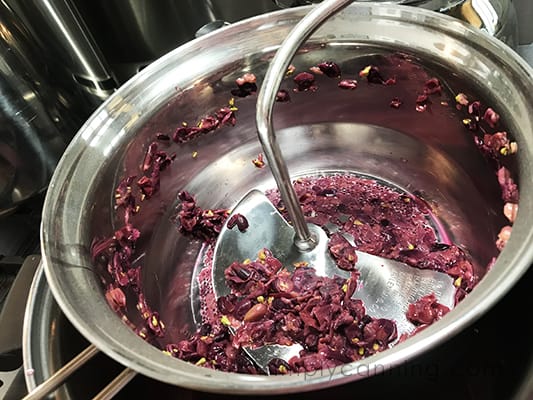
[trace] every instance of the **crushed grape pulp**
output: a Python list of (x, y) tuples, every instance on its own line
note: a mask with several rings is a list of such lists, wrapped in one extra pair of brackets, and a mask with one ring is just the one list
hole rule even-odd
[[(179, 204), (174, 218), (180, 233), (203, 241), (210, 246), (204, 259), (205, 267), (199, 275), (203, 323), (188, 339), (166, 345), (162, 350), (168, 354), (204, 367), (243, 373), (260, 373), (242, 351), (243, 346), (260, 346), (267, 343), (300, 343), (304, 349), (299, 356), (287, 361), (276, 359), (269, 364), (270, 373), (279, 374), (320, 369), (357, 360), (388, 348), (399, 340), (394, 322), (369, 316), (362, 301), (352, 298), (357, 282), (357, 259), (351, 245), (340, 236), (331, 235), (329, 249), (341, 268), (351, 271), (350, 279), (316, 276), (311, 265), (300, 265), (291, 273), (266, 248), (253, 260), (236, 260), (226, 271), (227, 281), (233, 292), (216, 300), (210, 283), (213, 245), (230, 212), (226, 209), (204, 209), (197, 204), (193, 194), (184, 191), (179, 194)], [(446, 272), (453, 277), (459, 302), (477, 283), (469, 256), (456, 245), (439, 241), (429, 221), (430, 210), (424, 200), (398, 192), (373, 180), (349, 175), (298, 178), (294, 185), (307, 220), (321, 226), (331, 222), (352, 236), (358, 250), (398, 260), (413, 266)], [(155, 134), (154, 140), (148, 147), (138, 175), (126, 176), (115, 189), (115, 210), (123, 226), (108, 238), (94, 238), (91, 251), (94, 263), (99, 267), (107, 301), (122, 320), (148, 342), (158, 346), (158, 338), (165, 338), (165, 324), (147, 302), (143, 292), (140, 266), (133, 263), (136, 243), (141, 234), (134, 224), (141, 202), (150, 200), (160, 189), (160, 177), (176, 157), (160, 149), (160, 144), (174, 141), (178, 146), (237, 123), (235, 99), (231, 99), (227, 105), (191, 126), (184, 122), (172, 132)], [(518, 188), (507, 165), (507, 158), (517, 152), (517, 146), (500, 127), (500, 117), (494, 110), (478, 101), (470, 101), (464, 93), (455, 96), (455, 107), (464, 114), (463, 124), (484, 156), (494, 167), (504, 203), (503, 213), (510, 222), (501, 229), (496, 245), (501, 250), (510, 236), (518, 205)], [(431, 292), (406, 309), (407, 318), (417, 326), (416, 333), (450, 311), (437, 302)], [(412, 99), (391, 98), (390, 108), (396, 109), (406, 102), (414, 103), (418, 112), (426, 112), (434, 102), (449, 106), (447, 99), (442, 100), (442, 87), (438, 79), (430, 78)], [(327, 61), (311, 68), (312, 73), (321, 73), (331, 78), (339, 88), (357, 91), (357, 80), (345, 77), (335, 62)], [(377, 66), (367, 66), (358, 73), (371, 85), (388, 86), (397, 84), (395, 76), (384, 78)], [(253, 96), (257, 90), (256, 77), (251, 73), (237, 79), (233, 95), (239, 97)], [(311, 95), (318, 89), (313, 74), (302, 70), (292, 80), (296, 92), (307, 92)], [(134, 324), (126, 314), (127, 306), (134, 301), (141, 321)], [(272, 189), (267, 195), (284, 215), (285, 209), (277, 191)], [(245, 215), (231, 222), (240, 230), (248, 229)], [(290, 101), (288, 89), (280, 89), (277, 99), (280, 103)], [(230, 334), (229, 325), (236, 327), (236, 334)], [(294, 74), (294, 66), (286, 75)]]
[[(277, 343), (287, 345), (299, 343), (304, 349), (299, 356), (288, 361), (272, 360), (269, 373), (283, 373), (309, 371), (358, 360), (388, 348), (398, 339), (395, 322), (367, 315), (363, 302), (352, 297), (357, 286), (358, 275), (354, 248), (337, 233), (331, 235), (329, 248), (342, 269), (352, 270), (350, 279), (316, 276), (312, 265), (299, 265), (292, 273), (267, 249), (260, 251), (255, 260), (237, 260), (224, 271), (227, 283), (232, 290), (231, 294), (215, 300), (211, 284), (212, 253), (207, 253), (205, 270), (200, 275), (203, 326), (200, 334), (170, 347), (168, 351), (180, 358), (196, 362), (205, 360), (208, 366), (219, 369), (219, 363), (210, 352), (211, 344), (236, 349)], [(352, 175), (334, 175), (298, 179), (294, 185), (307, 220), (318, 225), (337, 224), (341, 231), (351, 235), (358, 250), (403, 261), (419, 268), (430, 268), (449, 273), (459, 279), (458, 292), (461, 296), (472, 288), (476, 280), (470, 260), (462, 250), (450, 243), (440, 243), (429, 221), (430, 211), (425, 203), (373, 180)], [(446, 307), (438, 305), (428, 292), (427, 299), (422, 299), (410, 315), (420, 330), (444, 315)], [(271, 200), (284, 215), (285, 210), (277, 190), (267, 192)], [(238, 360), (234, 357), (231, 371), (239, 371)], [(229, 335), (228, 326), (234, 327), (235, 335)], [(417, 317), (417, 309), (423, 317)]]

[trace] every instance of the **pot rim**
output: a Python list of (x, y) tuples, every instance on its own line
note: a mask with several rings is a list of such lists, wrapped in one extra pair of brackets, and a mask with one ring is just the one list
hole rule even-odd
[[(79, 224), (86, 213), (84, 201), (88, 188), (72, 188), (72, 173), (81, 170), (76, 166), (91, 149), (91, 144), (105, 132), (106, 123), (112, 123), (113, 114), (129, 103), (133, 104), (143, 85), (155, 84), (150, 78), (170, 72), (172, 66), (201, 50), (206, 50), (212, 41), (231, 37), (252, 27), (268, 29), (273, 24), (289, 23), (302, 17), (309, 7), (301, 7), (266, 14), (242, 21), (196, 39), (180, 47), (153, 63), (125, 84), (98, 108), (80, 130), (63, 156), (53, 176), (44, 204), (41, 237), (44, 270), (51, 290), (62, 311), (84, 337), (113, 359), (149, 377), (191, 389), (222, 393), (249, 394), (271, 394), (296, 392), (328, 387), (363, 378), (396, 366), (418, 355), (450, 337), (478, 318), (497, 302), (527, 270), (533, 259), (533, 230), (521, 216), (525, 212), (520, 210), (514, 228), (519, 234), (513, 234), (491, 270), (462, 302), (444, 318), (393, 348), (360, 361), (343, 365), (331, 372), (266, 377), (222, 372), (193, 365), (167, 356), (153, 346), (148, 345), (116, 317), (103, 298), (97, 298), (89, 305), (68, 296), (62, 284), (75, 274), (82, 279), (75, 282), (81, 290), (100, 290), (90, 265), (85, 265), (78, 255), (86, 255), (88, 249), (79, 249), (79, 242), (72, 240), (81, 236)], [(532, 94), (533, 90), (533, 72), (530, 66), (508, 47), (495, 39), (458, 20), (434, 12), (407, 6), (370, 4), (353, 4), (344, 11), (358, 17), (392, 20), (396, 23), (436, 30), (440, 33), (469, 40), (471, 46), (491, 54), (510, 70), (524, 78)], [(533, 185), (522, 176), (521, 194), (526, 198), (533, 198)], [(65, 191), (69, 191), (72, 202), (68, 210), (61, 205), (65, 200)], [(521, 151), (530, 152), (533, 146), (521, 146)], [(89, 317), (97, 312), (100, 324)], [(508, 272), (505, 265), (514, 265)], [(113, 332), (109, 332), (108, 326), (113, 326)], [(83, 191), (73, 195), (75, 189)]]

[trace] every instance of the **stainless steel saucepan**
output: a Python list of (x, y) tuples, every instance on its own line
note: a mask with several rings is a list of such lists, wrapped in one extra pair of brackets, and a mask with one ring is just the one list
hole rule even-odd
[[(354, 4), (327, 22), (306, 42), (293, 61), (297, 73), (328, 59), (340, 64), (344, 78), (359, 80), (355, 90), (339, 90), (336, 79), (316, 75), (317, 91), (293, 92), (292, 76), (283, 81), (292, 101), (275, 105), (274, 118), (278, 139), (293, 178), (304, 175), (349, 172), (370, 176), (422, 197), (434, 210), (436, 231), (468, 251), (481, 282), (448, 315), (411, 338), (359, 362), (346, 364), (326, 373), (259, 376), (219, 372), (170, 357), (138, 336), (108, 305), (99, 272), (91, 259), (90, 248), (94, 237), (108, 237), (123, 224), (114, 209), (115, 187), (123, 177), (141, 174), (144, 155), (157, 134), (171, 135), (184, 121), (191, 125), (229, 103), (236, 79), (251, 71), (260, 85), (270, 59), (286, 35), (310, 8), (304, 7), (263, 15), (226, 27), (188, 43), (155, 62), (129, 81), (98, 109), (77, 134), (56, 169), (45, 203), (41, 234), (45, 272), (54, 297), (69, 320), (95, 346), (124, 365), (150, 377), (187, 388), (222, 393), (275, 394), (318, 389), (360, 379), (392, 367), (418, 355), (460, 331), (496, 303), (530, 266), (533, 258), (531, 217), (533, 213), (533, 183), (531, 179), (533, 160), (533, 71), (512, 50), (488, 35), (452, 18), (417, 8), (372, 4)], [(166, 334), (159, 345), (185, 338), (198, 325), (198, 275), (205, 246), (179, 235), (171, 218), (178, 203), (177, 193), (185, 189), (195, 195), (199, 205), (205, 208), (230, 207), (251, 188), (267, 189), (275, 187), (267, 168), (256, 168), (251, 161), (261, 152), (255, 129), (255, 95), (235, 99), (237, 125), (224, 127), (183, 144), (159, 144), (169, 152), (176, 152), (175, 162), (161, 174), (161, 191), (143, 203), (133, 222), (142, 231), (133, 258), (135, 265), (142, 265), (142, 281), (147, 302), (166, 324)], [(455, 96), (463, 92), (498, 111), (502, 125), (519, 146), (508, 165), (520, 189), (519, 210), (506, 246), (500, 254), (494, 245), (506, 220), (494, 165), (482, 157), (469, 130), (464, 108), (457, 110)], [(438, 77), (443, 87), (442, 97), (436, 97), (425, 111), (416, 110), (416, 100), (428, 77)], [(371, 85), (357, 74), (367, 65), (379, 65), (384, 74), (395, 71), (396, 85)], [(140, 318), (134, 303), (124, 313), (133, 323)], [(403, 101), (399, 108), (389, 106), (395, 97)], [(494, 256), (497, 261), (488, 269)]]

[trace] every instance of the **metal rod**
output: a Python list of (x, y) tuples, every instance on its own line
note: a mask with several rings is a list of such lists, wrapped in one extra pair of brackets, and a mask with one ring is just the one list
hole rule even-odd
[(296, 232), (294, 242), (299, 251), (308, 251), (316, 247), (316, 238), (312, 236), (305, 220), (295, 191), (291, 183), (290, 176), (277, 141), (273, 126), (272, 113), (275, 100), (281, 82), (294, 55), (303, 42), (326, 20), (332, 15), (350, 4), (354, 0), (326, 0), (311, 10), (294, 28), (277, 51), (270, 64), (258, 95), (257, 104), (256, 123), (259, 139), (286, 208)]
[(138, 374), (135, 371), (129, 368), (125, 368), (122, 372), (91, 400), (110, 400), (127, 384)]
[(45, 381), (39, 385), (21, 400), (38, 400), (43, 398), (62, 384), (73, 373), (100, 351), (95, 346), (91, 344), (70, 361), (57, 371)]

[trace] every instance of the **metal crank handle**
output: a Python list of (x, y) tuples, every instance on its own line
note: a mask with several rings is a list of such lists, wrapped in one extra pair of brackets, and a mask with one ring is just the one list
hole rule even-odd
[(294, 240), (295, 245), (301, 252), (309, 251), (317, 246), (317, 238), (312, 235), (305, 220), (295, 191), (292, 186), (288, 170), (277, 141), (273, 126), (272, 115), (273, 107), (280, 84), (291, 61), (298, 49), (315, 30), (320, 26), (331, 16), (349, 5), (354, 0), (326, 0), (315, 7), (299, 22), (284, 41), (272, 59), (258, 94), (257, 103), (256, 123), (259, 139), (284, 203), (296, 232)]

